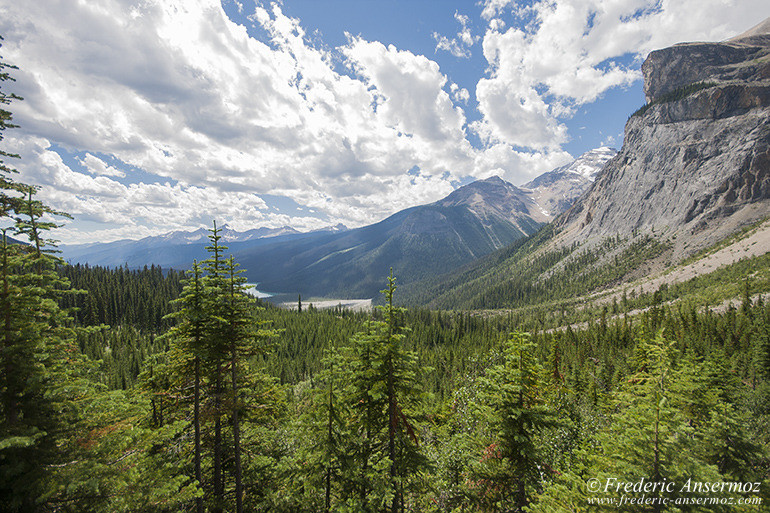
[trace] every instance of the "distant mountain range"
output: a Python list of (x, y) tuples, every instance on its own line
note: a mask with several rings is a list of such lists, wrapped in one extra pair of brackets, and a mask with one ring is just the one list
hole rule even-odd
[[(614, 155), (614, 150), (601, 148), (587, 153), (571, 164), (542, 175), (523, 187), (517, 187), (497, 177), (475, 182), (459, 188), (443, 199), (433, 203), (403, 210), (376, 224), (350, 230), (341, 225), (316, 232), (300, 233), (289, 227), (276, 229), (258, 228), (241, 233), (223, 226), (223, 241), (246, 270), (248, 279), (257, 283), (262, 291), (345, 298), (377, 296), (391, 266), (402, 284), (417, 281), (450, 271), (533, 233), (572, 203), (591, 183), (606, 161)], [(207, 230), (202, 228), (191, 232), (180, 231), (137, 240), (62, 246), (63, 256), (67, 261), (114, 267), (124, 265), (135, 268), (153, 264), (167, 268), (188, 269), (193, 259), (206, 259)]]
[[(286, 226), (279, 228), (270, 228), (262, 227), (240, 232), (234, 230), (225, 224), (221, 229), (220, 234), (224, 243), (241, 242), (276, 236), (301, 233), (293, 228)], [(208, 236), (210, 232), (205, 228), (200, 228), (192, 232), (180, 231), (175, 231), (164, 235), (151, 237), (144, 239), (148, 244), (187, 244), (204, 243), (208, 242)]]
[[(166, 268), (186, 269), (184, 262), (206, 258), (205, 246), (209, 243), (209, 230), (204, 227), (193, 231), (176, 231), (161, 235), (147, 237), (137, 240), (125, 239), (107, 243), (92, 243), (60, 246), (63, 258), (73, 263), (85, 263), (102, 266), (113, 267), (126, 265), (132, 269), (153, 264)], [(254, 245), (270, 243), (274, 237), (285, 239), (304, 234), (290, 227), (272, 228), (261, 227), (241, 232), (236, 231), (225, 224), (219, 229), (223, 244), (235, 247), (245, 244)], [(320, 230), (316, 233), (335, 233), (348, 230), (343, 224)]]

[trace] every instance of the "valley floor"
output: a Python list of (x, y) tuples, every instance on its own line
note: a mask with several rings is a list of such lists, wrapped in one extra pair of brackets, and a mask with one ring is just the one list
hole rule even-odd
[[(357, 312), (367, 312), (372, 310), (372, 299), (326, 299), (317, 301), (313, 300), (303, 302), (303, 306), (311, 306), (317, 309), (327, 309), (339, 307)], [(296, 310), (298, 306), (297, 301), (293, 302), (284, 302), (279, 305), (284, 308)]]

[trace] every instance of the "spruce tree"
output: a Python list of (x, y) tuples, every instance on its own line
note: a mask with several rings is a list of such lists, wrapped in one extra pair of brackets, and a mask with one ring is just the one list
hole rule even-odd
[(482, 463), (477, 471), (482, 487), (479, 499), (483, 507), (521, 512), (527, 506), (541, 485), (541, 473), (546, 457), (542, 449), (536, 442), (538, 433), (557, 425), (555, 414), (545, 402), (542, 367), (534, 354), (535, 347), (527, 333), (514, 332), (506, 344), (504, 350), (504, 363), (490, 369), (483, 381), (486, 413), (493, 427), (493, 439), (482, 457)]
[[(176, 374), (183, 376), (192, 376), (193, 386), (194, 475), (199, 487), (203, 486), (201, 455), (201, 405), (202, 399), (201, 390), (202, 386), (201, 361), (206, 355), (205, 350), (207, 323), (207, 299), (204, 292), (204, 281), (200, 265), (194, 260), (191, 270), (188, 274), (183, 291), (178, 299), (173, 301), (180, 309), (166, 317), (177, 320), (178, 325), (171, 329), (167, 336), (173, 339), (171, 351), (174, 356), (173, 360), (176, 365)], [(196, 509), (197, 513), (204, 513), (203, 497), (196, 497)], [(182, 378), (182, 383), (186, 384), (186, 379)]]
[[(196, 510), (222, 511), (227, 507), (229, 494), (227, 474), (230, 470), (234, 483), (234, 510), (240, 512), (244, 510), (244, 481), (243, 477), (241, 413), (246, 407), (242, 390), (262, 381), (262, 377), (253, 375), (248, 366), (248, 359), (266, 351), (266, 340), (277, 334), (254, 317), (258, 310), (246, 293), (242, 273), (232, 256), (225, 258), (220, 232), (215, 223), (210, 232), (208, 249), (210, 257), (200, 264), (194, 261), (180, 298), (174, 301), (179, 310), (169, 316), (179, 323), (166, 335), (172, 341), (169, 353), (179, 397), (185, 398), (184, 390), (192, 388), (193, 467), (194, 477), (205, 493), (196, 500)], [(229, 445), (226, 419), (229, 415), (233, 445)], [(210, 470), (210, 476), (204, 472), (204, 467)], [(228, 465), (232, 456), (232, 466)]]
[[(17, 173), (7, 159), (18, 159), (19, 155), (0, 149), (0, 217), (7, 217), (11, 215), (18, 204), (18, 193), (22, 190), (19, 184), (14, 181), (11, 175)], [(17, 66), (7, 63), (0, 56), (0, 142), (4, 141), (4, 130), (19, 127), (13, 123), (12, 113), (2, 107), (16, 100), (22, 100), (22, 98), (13, 93), (9, 93), (3, 89), (4, 82), (15, 81), (10, 70), (17, 70)], [(0, 35), (0, 41), (4, 40)]]
[(220, 301), (227, 295), (228, 285), (225, 267), (224, 251), (228, 248), (220, 244), (221, 236), (215, 221), (209, 235), (210, 245), (205, 247), (211, 256), (203, 262), (206, 275), (206, 288), (209, 323), (205, 353), (206, 367), (213, 385), (211, 392), (211, 410), (214, 420), (213, 451), (213, 488), (214, 502), (213, 513), (219, 513), (223, 511), (225, 489), (223, 467), (223, 449), (222, 418), (224, 414), (223, 401), (224, 397), (223, 368), (227, 358), (228, 348), (226, 339), (222, 336), (226, 326), (226, 319), (221, 315), (222, 305)]
[[(609, 429), (599, 436), (601, 451), (595, 461), (596, 477), (601, 483), (610, 478), (626, 482), (636, 482), (642, 479), (654, 483), (674, 482), (680, 485), (675, 489), (658, 489), (645, 495), (656, 501), (640, 511), (667, 511), (662, 500), (673, 500), (677, 497), (699, 497), (696, 490), (682, 490), (682, 485), (688, 482), (718, 482), (723, 480), (716, 467), (700, 458), (701, 449), (691, 420), (686, 417), (686, 405), (691, 404), (691, 392), (686, 376), (692, 374), (685, 364), (680, 370), (674, 366), (675, 350), (672, 343), (664, 337), (661, 330), (652, 338), (642, 335), (630, 360), (633, 373), (615, 396), (618, 412), (613, 418)], [(613, 511), (639, 511), (639, 506), (631, 504), (619, 508), (612, 506)], [(698, 511), (697, 505), (682, 505), (682, 511)], [(727, 510), (716, 506), (715, 511)]]
[(767, 460), (767, 452), (756, 441), (752, 440), (746, 427), (749, 423), (749, 417), (746, 412), (737, 410), (731, 403), (720, 402), (715, 407), (704, 430), (701, 439), (702, 448), (706, 462), (716, 465), (720, 474), (731, 480), (741, 482), (752, 482), (762, 478), (762, 462)]
[[(69, 377), (75, 370), (78, 360), (73, 343), (74, 334), (68, 327), (71, 318), (58, 305), (59, 298), (70, 284), (56, 274), (55, 267), (60, 261), (51, 256), (44, 233), (57, 225), (39, 220), (43, 214), (57, 214), (54, 210), (33, 198), (38, 188), (16, 182), (10, 177), (15, 171), (6, 160), (20, 156), (0, 149), (0, 216), (13, 222), (14, 229), (3, 229), (0, 244), (0, 337), (3, 343), (0, 352), (0, 481), (0, 502), (11, 511), (35, 511), (42, 507), (49, 473), (46, 469), (61, 457), (56, 446), (71, 419), (67, 405)], [(0, 142), (5, 129), (15, 127), (10, 112), (0, 107)], [(0, 83), (13, 80), (9, 71), (16, 68), (0, 60)], [(22, 98), (0, 89), (0, 106)], [(9, 242), (8, 231), (27, 237), (29, 244), (17, 244)]]
[(301, 413), (298, 432), (300, 439), (307, 442), (301, 446), (297, 459), (302, 462), (298, 473), (303, 484), (303, 494), (299, 499), (308, 511), (332, 511), (344, 494), (343, 472), (353, 464), (347, 450), (351, 445), (348, 440), (357, 434), (350, 432), (346, 423), (350, 414), (350, 406), (344, 399), (344, 391), (350, 377), (346, 367), (348, 363), (339, 350), (329, 349), (323, 359), (323, 368), (313, 379), (315, 386), (310, 393), (309, 404)]
[(355, 468), (346, 475), (358, 497), (350, 497), (359, 508), (381, 511), (401, 512), (405, 510), (410, 494), (414, 494), (422, 487), (421, 476), (427, 462), (419, 447), (419, 422), (422, 405), (422, 392), (418, 380), (419, 371), (416, 355), (403, 347), (407, 329), (402, 324), (403, 309), (394, 306), (393, 297), (396, 287), (392, 270), (384, 293), (386, 304), (379, 308), (383, 315), (383, 321), (369, 321), (366, 331), (357, 333), (353, 338), (349, 357), (351, 373), (348, 400), (353, 412), (351, 430), (359, 434), (353, 448)]
[(246, 293), (245, 278), (240, 276), (244, 271), (239, 269), (231, 255), (226, 262), (225, 269), (228, 287), (226, 296), (219, 300), (223, 309), (221, 316), (226, 321), (223, 333), (229, 347), (231, 385), (230, 408), (233, 436), (236, 512), (242, 513), (244, 507), (243, 502), (244, 497), (241, 437), (240, 412), (245, 406), (240, 393), (247, 376), (247, 359), (266, 352), (268, 341), (277, 335), (276, 331), (268, 328), (265, 322), (258, 322), (254, 317), (256, 310), (251, 299)]

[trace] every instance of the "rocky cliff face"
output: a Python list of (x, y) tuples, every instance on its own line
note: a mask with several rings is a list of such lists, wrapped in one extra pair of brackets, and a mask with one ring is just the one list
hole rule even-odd
[(770, 52), (770, 35), (762, 35), (720, 43), (691, 43), (681, 44), (665, 49), (651, 52), (642, 67), (645, 82), (644, 89), (647, 101), (651, 101), (679, 88), (696, 82), (713, 81), (722, 84), (746, 82), (770, 78), (770, 66), (766, 58)]
[(623, 148), (606, 166), (591, 188), (555, 225), (561, 230), (559, 241), (563, 243), (596, 241), (615, 234), (627, 235), (635, 231), (654, 233), (672, 240), (676, 259), (711, 244), (745, 224), (770, 214), (770, 35), (755, 32), (721, 43), (682, 44), (651, 53), (643, 65), (646, 95), (651, 104), (641, 114), (632, 116), (627, 123)]

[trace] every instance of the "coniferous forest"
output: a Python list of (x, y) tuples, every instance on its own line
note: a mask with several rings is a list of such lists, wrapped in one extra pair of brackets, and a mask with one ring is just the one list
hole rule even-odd
[[(209, 234), (208, 257), (181, 272), (152, 267), (136, 270), (67, 265), (55, 255), (55, 219), (67, 215), (37, 200), (38, 187), (14, 180), (14, 155), (3, 151), (0, 184), (4, 227), (0, 249), (0, 508), (10, 512), (320, 512), (390, 512), (765, 511), (770, 500), (770, 303), (751, 299), (749, 279), (742, 305), (718, 312), (650, 295), (646, 312), (630, 317), (631, 301), (597, 313), (582, 327), (548, 327), (535, 309), (529, 314), (486, 315), (469, 311), (436, 311), (398, 308), (398, 277), (382, 276), (383, 303), (370, 314), (343, 310), (281, 309), (246, 295), (242, 270), (228, 253), (215, 222)], [(10, 111), (0, 110), (0, 132), (14, 127)], [(1, 64), (0, 81), (11, 80), (12, 65)], [(0, 94), (4, 106), (20, 98)]]

